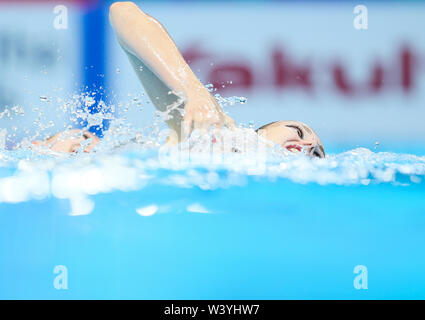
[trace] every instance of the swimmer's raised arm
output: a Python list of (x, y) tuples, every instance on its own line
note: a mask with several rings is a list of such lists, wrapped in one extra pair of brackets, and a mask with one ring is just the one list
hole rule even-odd
[(202, 84), (187, 64), (170, 36), (160, 22), (142, 11), (133, 2), (116, 2), (110, 6), (110, 22), (114, 29), (120, 44), (127, 54), (136, 73), (156, 108), (162, 112), (168, 111), (171, 118), (166, 121), (170, 128), (176, 132), (177, 140), (171, 142), (181, 141), (189, 135), (193, 129), (209, 129), (211, 125), (216, 127), (227, 126), (234, 126), (234, 121), (226, 116), (214, 98)]
[[(233, 127), (234, 121), (224, 114), (216, 100), (202, 84), (184, 60), (177, 47), (163, 26), (156, 20), (139, 9), (133, 2), (116, 2), (110, 6), (110, 21), (117, 35), (118, 41), (126, 53), (138, 77), (156, 108), (167, 116), (165, 120), (172, 130), (167, 143), (176, 143), (188, 137), (193, 129), (207, 130), (212, 126), (219, 128), (224, 126)], [(313, 157), (325, 158), (325, 152), (321, 141), (315, 132), (305, 124), (297, 121), (277, 121), (261, 127), (257, 134), (274, 145), (279, 145), (292, 152), (304, 152)], [(80, 129), (55, 136), (42, 143), (48, 147), (58, 151), (72, 152), (80, 148), (84, 142), (85, 151), (89, 152), (100, 141), (95, 137), (90, 138), (90, 144), (86, 145), (87, 136)]]

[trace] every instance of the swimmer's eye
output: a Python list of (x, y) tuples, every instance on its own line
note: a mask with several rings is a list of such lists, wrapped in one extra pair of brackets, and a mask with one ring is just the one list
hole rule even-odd
[(82, 135), (84, 139), (87, 139), (85, 140), (89, 139), (89, 137), (87, 133), (83, 133), (83, 135)]
[(301, 129), (300, 127), (293, 125), (288, 125), (286, 126), (297, 130), (298, 136), (299, 134), (300, 139), (303, 139), (304, 137), (304, 133)]

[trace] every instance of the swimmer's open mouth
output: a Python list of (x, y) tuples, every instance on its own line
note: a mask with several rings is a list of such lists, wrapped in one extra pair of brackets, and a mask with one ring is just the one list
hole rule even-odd
[(300, 152), (302, 151), (302, 147), (298, 145), (294, 144), (289, 145), (285, 146), (287, 150), (291, 151), (289, 152), (293, 152), (295, 153)]

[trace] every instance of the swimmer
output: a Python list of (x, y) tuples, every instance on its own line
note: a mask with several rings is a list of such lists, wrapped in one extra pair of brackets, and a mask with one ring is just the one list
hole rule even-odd
[[(176, 45), (160, 22), (142, 11), (138, 6), (131, 2), (115, 2), (110, 7), (109, 16), (111, 24), (116, 34), (118, 42), (127, 55), (132, 66), (150, 99), (158, 111), (168, 115), (166, 122), (172, 133), (167, 140), (167, 144), (175, 144), (187, 139), (194, 130), (207, 131), (213, 128), (217, 130), (224, 128), (235, 129), (235, 121), (224, 113), (217, 101), (203, 85), (185, 61)], [(282, 146), (292, 152), (298, 152), (305, 151), (309, 156), (321, 158), (325, 157), (323, 145), (315, 132), (305, 124), (297, 121), (276, 121), (263, 126), (257, 130), (258, 135), (274, 144)], [(42, 143), (52, 149), (72, 152), (79, 146), (75, 138), (71, 142), (58, 135)], [(96, 138), (91, 140), (91, 144), (85, 150), (90, 151), (100, 140)], [(87, 135), (85, 131), (82, 136)]]
[(98, 137), (92, 133), (88, 131), (84, 131), (77, 129), (72, 129), (54, 135), (50, 137), (43, 141), (34, 141), (33, 144), (39, 146), (43, 147), (48, 148), (54, 152), (69, 153), (73, 153), (75, 152), (84, 146), (83, 151), (88, 153), (101, 141)]

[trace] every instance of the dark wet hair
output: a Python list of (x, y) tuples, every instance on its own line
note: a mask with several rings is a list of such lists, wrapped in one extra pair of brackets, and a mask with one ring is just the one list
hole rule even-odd
[(276, 121), (269, 123), (262, 126), (255, 130), (258, 134), (258, 131), (264, 129), (270, 125), (271, 125), (278, 122), (279, 121)]

